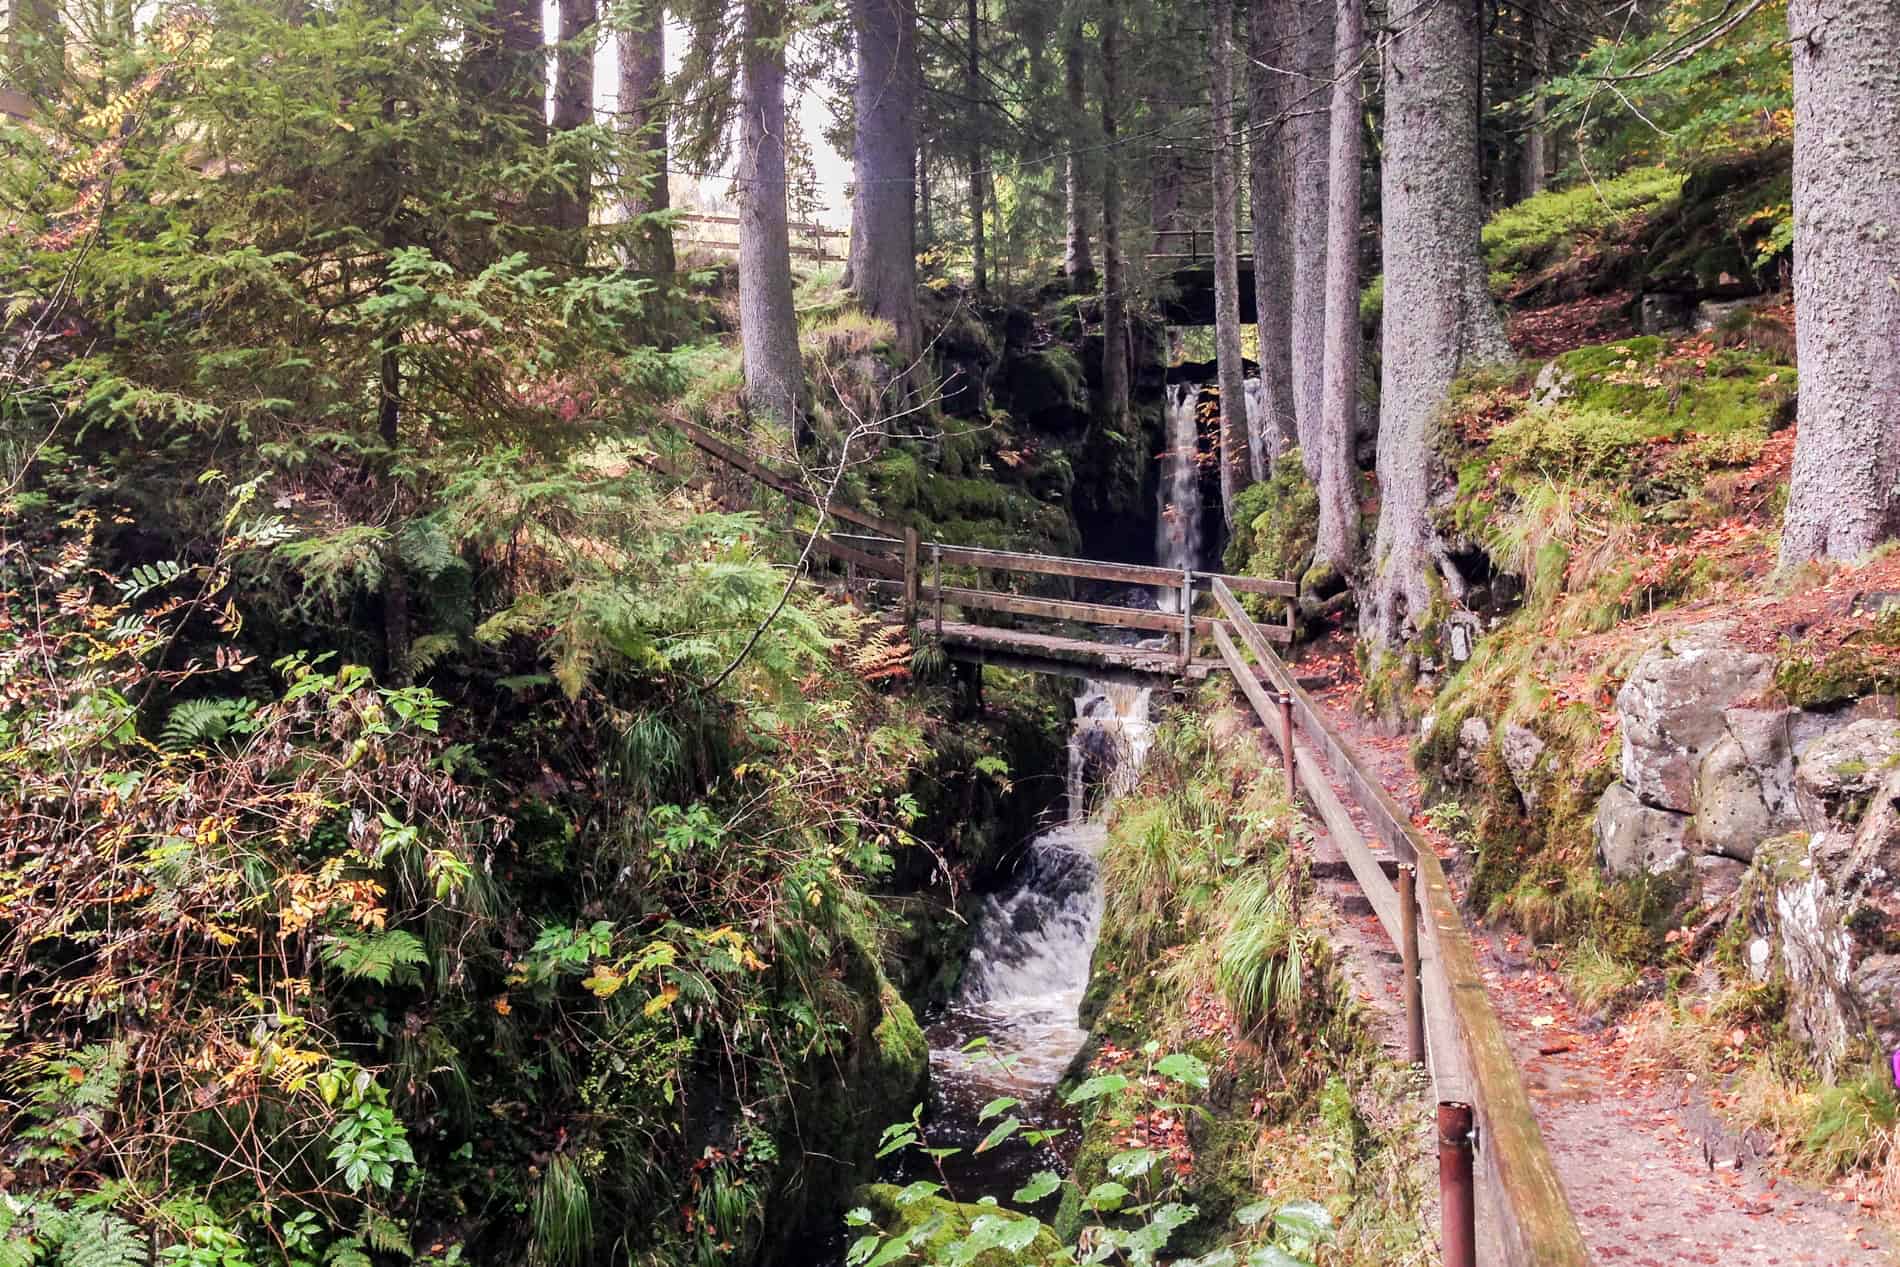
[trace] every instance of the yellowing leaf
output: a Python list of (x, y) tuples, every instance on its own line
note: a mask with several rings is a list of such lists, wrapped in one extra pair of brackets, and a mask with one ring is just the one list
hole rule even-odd
[(655, 1016), (669, 1007), (677, 1000), (679, 993), (678, 986), (669, 983), (656, 995), (647, 1001), (643, 1008), (644, 1015), (648, 1017)]

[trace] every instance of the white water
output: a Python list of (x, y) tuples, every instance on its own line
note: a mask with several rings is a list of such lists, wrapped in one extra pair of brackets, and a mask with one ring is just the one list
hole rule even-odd
[(1267, 430), (1264, 420), (1266, 405), (1264, 379), (1258, 377), (1244, 380), (1251, 475), (1256, 482), (1265, 480), (1268, 476), (1268, 456), (1265, 446)]
[[(1010, 887), (985, 899), (978, 916), (961, 989), (943, 1019), (931, 1029), (933, 1074), (940, 1092), (953, 1111), (1004, 1093), (1029, 1100), (1052, 1091), (1088, 1039), (1077, 1019), (1102, 916), (1103, 894), (1096, 856), (1104, 839), (1099, 803), (1132, 789), (1150, 746), (1149, 687), (1090, 681), (1075, 699), (1077, 715), (1069, 746), (1069, 821), (1031, 840), (1022, 872)], [(984, 1049), (965, 1053), (963, 1046), (978, 1036), (988, 1041)]]
[[(1163, 566), (1184, 570), (1199, 567), (1202, 549), (1202, 503), (1200, 477), (1198, 410), (1201, 387), (1197, 384), (1171, 384), (1166, 407), (1167, 447), (1163, 454), (1163, 470), (1159, 484), (1156, 539), (1156, 561)], [(1159, 598), (1164, 610), (1178, 610), (1178, 596), (1164, 591)]]

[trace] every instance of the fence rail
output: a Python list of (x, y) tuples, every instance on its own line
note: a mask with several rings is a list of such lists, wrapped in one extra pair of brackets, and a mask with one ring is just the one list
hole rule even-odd
[[(1533, 1115), (1519, 1072), (1479, 971), (1476, 950), (1436, 853), (1379, 780), (1367, 772), (1312, 698), (1252, 626), (1230, 588), (1216, 580), (1212, 592), (1246, 648), (1290, 709), (1306, 744), (1294, 743), (1299, 789), (1315, 804), (1397, 950), (1405, 952), (1412, 927), (1420, 934), (1417, 957), (1426, 1057), (1439, 1104), (1457, 1109), (1467, 1106), (1475, 1119), (1476, 1159), (1504, 1261), (1516, 1267), (1582, 1267), (1591, 1260)], [(1415, 868), (1417, 909), (1404, 908), (1318, 762), (1319, 752), (1402, 865)], [(1234, 641), (1221, 629), (1214, 636), (1231, 673), (1270, 732), (1278, 734), (1265, 689)], [(1457, 1193), (1447, 1193), (1446, 1209), (1455, 1209)], [(1447, 1250), (1458, 1243), (1448, 1228)]]
[[(811, 222), (793, 222), (788, 225), (791, 241), (791, 253), (796, 256), (831, 262), (843, 262), (846, 258), (844, 249), (833, 249), (832, 242), (848, 242), (850, 232)], [(720, 229), (736, 228), (740, 223), (739, 217), (713, 214), (683, 213), (673, 218), (686, 231), (681, 234), (681, 245), (736, 253), (740, 248), (739, 241), (696, 234), (691, 231), (700, 226), (714, 226)]]

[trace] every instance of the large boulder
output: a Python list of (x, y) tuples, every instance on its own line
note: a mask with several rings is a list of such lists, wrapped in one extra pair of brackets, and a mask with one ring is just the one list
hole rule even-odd
[(1772, 683), (1773, 659), (1729, 645), (1718, 627), (1702, 627), (1682, 633), (1642, 656), (1618, 696), (1617, 705), (1622, 718), (1623, 744), (1621, 762), (1622, 779), (1642, 802), (1684, 815), (1695, 810), (1695, 775), (1702, 753), (1725, 733), (1724, 710), (1765, 690)]
[(1627, 784), (1612, 783), (1598, 802), (1595, 823), (1595, 839), (1599, 860), (1605, 871), (1614, 876), (1661, 875), (1677, 871), (1691, 863), (1694, 821), (1690, 816), (1645, 804)]
[(1705, 851), (1746, 862), (1751, 860), (1758, 843), (1801, 825), (1793, 791), (1794, 741), (1803, 728), (1803, 715), (1792, 709), (1737, 707), (1724, 712), (1724, 733), (1711, 744), (1698, 765), (1694, 795), (1697, 834)]

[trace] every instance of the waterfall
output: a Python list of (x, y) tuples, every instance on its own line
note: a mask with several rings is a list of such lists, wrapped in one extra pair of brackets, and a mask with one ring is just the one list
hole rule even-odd
[(1157, 519), (1156, 561), (1163, 566), (1179, 569), (1199, 568), (1202, 548), (1202, 505), (1200, 480), (1198, 408), (1201, 388), (1198, 384), (1181, 383), (1169, 386), (1166, 410), (1167, 448), (1164, 453)]
[(1257, 377), (1244, 380), (1249, 455), (1252, 478), (1257, 482), (1267, 480), (1269, 473), (1269, 456), (1266, 446), (1267, 429), (1270, 422), (1265, 418), (1266, 407), (1264, 378)]
[[(1101, 820), (1086, 813), (1092, 788), (1111, 798), (1132, 789), (1150, 745), (1149, 687), (1090, 681), (1075, 699), (1076, 717), (1068, 751), (1069, 821), (1032, 839), (1021, 871), (1009, 887), (985, 898), (976, 919), (962, 983), (953, 1002), (929, 1028), (933, 1082), (938, 1103), (930, 1133), (933, 1144), (967, 1150), (945, 1170), (963, 1201), (984, 1194), (1006, 1196), (1035, 1170), (1064, 1164), (1047, 1149), (1003, 1148), (977, 1156), (969, 1151), (989, 1128), (975, 1119), (981, 1104), (1004, 1094), (1024, 1101), (1017, 1112), (1032, 1124), (1056, 1122), (1062, 1112), (1052, 1093), (1088, 1038), (1078, 1019), (1105, 902), (1096, 856), (1106, 836)], [(965, 1050), (973, 1039), (985, 1040), (978, 1050)]]

